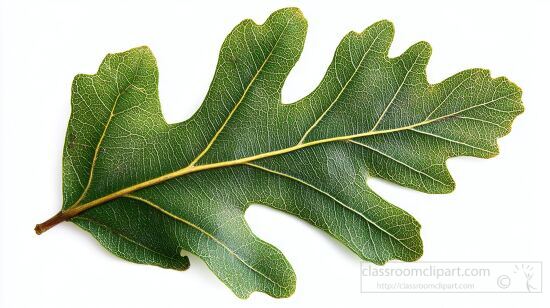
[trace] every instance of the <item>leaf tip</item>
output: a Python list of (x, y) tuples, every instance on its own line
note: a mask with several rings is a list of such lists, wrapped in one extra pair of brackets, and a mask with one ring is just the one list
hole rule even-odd
[(517, 105), (515, 110), (517, 113), (517, 115), (522, 114), (525, 110), (524, 103), (523, 105), (522, 98), (523, 92), (522, 88), (512, 81), (506, 77), (502, 76), (495, 79), (496, 80), (502, 80), (502, 82), (506, 83), (507, 86), (510, 90), (510, 92), (515, 94), (516, 101), (516, 105)]

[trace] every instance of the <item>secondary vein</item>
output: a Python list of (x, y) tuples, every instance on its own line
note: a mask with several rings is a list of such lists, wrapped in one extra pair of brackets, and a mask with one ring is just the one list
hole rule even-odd
[[(398, 242), (404, 247), (409, 250), (415, 253), (420, 253), (402, 243), (403, 239), (395, 237), (396, 236), (380, 226), (375, 222), (366, 216), (362, 213), (354, 209), (335, 197), (314, 185), (307, 182), (303, 180), (288, 174), (274, 170), (255, 164), (251, 163), (247, 163), (246, 165), (269, 173), (278, 175), (292, 180), (307, 186), (328, 197), (353, 213), (356, 214), (363, 219), (369, 224), (371, 224), (392, 238)], [(375, 246), (374, 241), (373, 242), (373, 246)]]
[(137, 200), (145, 204), (150, 206), (173, 219), (185, 224), (198, 231), (202, 233), (208, 237), (221, 246), (246, 266), (266, 279), (276, 285), (282, 288), (286, 288), (285, 287), (272, 279), (251, 265), (243, 259), (234, 251), (224, 243), (213, 235), (207, 231), (189, 221), (170, 212), (164, 209), (155, 203), (147, 199), (137, 196), (128, 194), (123, 197), (127, 198)]
[[(386, 29), (382, 29), (377, 35), (365, 53), (364, 53), (357, 66), (354, 66), (354, 71), (350, 77), (343, 86), (335, 98), (327, 108), (316, 120), (307, 130), (302, 137), (299, 142), (299, 144), (302, 144), (311, 131), (317, 126), (324, 117), (340, 98), (343, 93), (347, 88), (349, 84), (354, 78), (357, 73), (361, 67), (366, 57), (370, 52), (372, 48), (377, 41), (379, 37)], [(353, 60), (350, 53), (350, 61), (353, 65)], [(334, 73), (337, 74), (337, 72)]]
[[(107, 131), (109, 127), (112, 120), (116, 114), (115, 113), (116, 107), (122, 95), (126, 93), (130, 87), (131, 87), (137, 73), (134, 73), (133, 78), (123, 90), (119, 92), (116, 98), (110, 111), (109, 115), (94, 151), (94, 155), (92, 159), (92, 163), (90, 168), (90, 172), (86, 186), (80, 196), (77, 200), (71, 207), (78, 205), (81, 201), (85, 198), (88, 191), (91, 186), (94, 174), (95, 166), (99, 152)], [(141, 54), (137, 67), (140, 67), (143, 57)], [(104, 104), (101, 98), (100, 101)]]
[(247, 86), (239, 100), (232, 109), (226, 118), (221, 126), (216, 132), (205, 148), (189, 165), (189, 167), (194, 165), (207, 153), (214, 143), (227, 124), (246, 96), (252, 85), (262, 71), (265, 65), (271, 57), (287, 27), (289, 22), (287, 23), (281, 32), (270, 51), (261, 65), (258, 69), (253, 77)]

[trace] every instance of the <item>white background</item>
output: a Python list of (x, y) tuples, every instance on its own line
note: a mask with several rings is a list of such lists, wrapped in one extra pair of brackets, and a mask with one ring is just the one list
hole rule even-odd
[(69, 223), (62, 224), (40, 236), (34, 235), (33, 226), (57, 212), (61, 205), (61, 157), (66, 124), (69, 116), (70, 84), (76, 73), (94, 73), (105, 54), (143, 45), (149, 45), (157, 57), (160, 73), (160, 93), (164, 115), (169, 122), (185, 120), (197, 109), (208, 88), (217, 60), (218, 49), (228, 32), (243, 18), (252, 18), (260, 24), (274, 10), (287, 6), (299, 6), (310, 23), (304, 53), (284, 86), (284, 102), (292, 102), (310, 92), (321, 79), (340, 39), (350, 30), (360, 31), (377, 20), (388, 19), (394, 22), (397, 33), (389, 56), (397, 56), (416, 41), (425, 40), (432, 44), (433, 54), (428, 69), (429, 81), (435, 83), (465, 68), (482, 67), (490, 69), (494, 77), (505, 75), (523, 88), (526, 112), (514, 122), (512, 133), (499, 141), (501, 154), (494, 159), (454, 158), (447, 163), (457, 183), (456, 191), (447, 195), (428, 195), (376, 180), (369, 182), (382, 196), (413, 214), (423, 224), (424, 261), (542, 261), (550, 264), (549, 241), (548, 162), (550, 42), (549, 1), (325, 1), (200, 1), (193, 5), (180, 1), (126, 1), (98, 0), (39, 1), (1, 1), (1, 100), (0, 307), (190, 307), (198, 305), (304, 307), (311, 305), (353, 307), (397, 307), (400, 303), (412, 307), (456, 307), (489, 305), (493, 307), (539, 307), (550, 301), (548, 294), (363, 294), (359, 292), (360, 259), (322, 232), (291, 216), (260, 206), (254, 206), (245, 214), (254, 232), (283, 251), (297, 272), (297, 290), (291, 298), (278, 300), (256, 292), (247, 300), (239, 300), (207, 268), (201, 260), (191, 256), (191, 268), (185, 273), (129, 263), (112, 256), (87, 234)]

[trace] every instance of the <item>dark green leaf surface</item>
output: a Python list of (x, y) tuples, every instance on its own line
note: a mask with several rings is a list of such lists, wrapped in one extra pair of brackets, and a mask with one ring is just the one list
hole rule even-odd
[(154, 57), (148, 48), (142, 47), (106, 56), (96, 75), (77, 75), (72, 86), (72, 112), (68, 128), (63, 159), (63, 184), (64, 202), (61, 217), (70, 220), (92, 234), (109, 251), (129, 261), (182, 270), (190, 266), (187, 257), (182, 256), (181, 250), (198, 255), (237, 296), (245, 298), (256, 290), (277, 297), (289, 297), (295, 289), (295, 275), (291, 266), (279, 250), (255, 236), (243, 218), (249, 204), (264, 204), (296, 216), (327, 232), (363, 259), (379, 264), (394, 259), (414, 261), (422, 255), (420, 225), (411, 215), (384, 200), (367, 186), (367, 178), (374, 176), (427, 193), (447, 193), (453, 190), (454, 183), (445, 165), (446, 158), (463, 155), (487, 158), (498, 154), (497, 139), (508, 133), (513, 119), (522, 112), (521, 90), (504, 78), (493, 79), (486, 70), (474, 69), (461, 72), (433, 86), (427, 82), (425, 70), (431, 51), (427, 43), (419, 42), (395, 59), (387, 56), (394, 32), (392, 24), (386, 21), (376, 23), (360, 33), (350, 33), (341, 42), (323, 80), (313, 92), (297, 102), (285, 105), (281, 104), (281, 90), (287, 75), (300, 56), (306, 34), (307, 23), (297, 8), (274, 12), (262, 26), (247, 19), (234, 28), (222, 45), (214, 78), (203, 104), (193, 117), (181, 123), (167, 124), (163, 118), (158, 97), (158, 73)]

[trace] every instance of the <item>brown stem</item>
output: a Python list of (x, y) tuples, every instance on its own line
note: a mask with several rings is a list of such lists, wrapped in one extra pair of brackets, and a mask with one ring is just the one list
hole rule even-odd
[(39, 235), (43, 233), (58, 224), (70, 218), (65, 215), (66, 214), (61, 211), (49, 219), (42, 223), (36, 225), (35, 227), (35, 231), (37, 235)]

